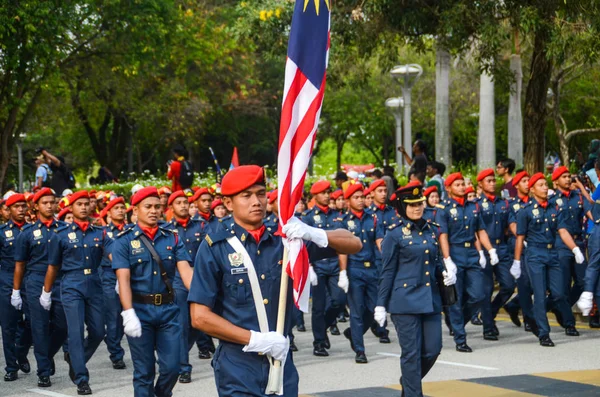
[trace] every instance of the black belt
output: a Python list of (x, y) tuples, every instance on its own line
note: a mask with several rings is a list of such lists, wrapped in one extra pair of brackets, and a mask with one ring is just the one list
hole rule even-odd
[(454, 243), (450, 243), (451, 246), (465, 247), (466, 248), (474, 247), (474, 241), (470, 241), (472, 242)]
[(150, 294), (146, 295), (138, 294), (133, 294), (132, 299), (134, 303), (147, 304), (151, 304), (156, 306), (160, 306), (164, 304), (169, 304), (174, 302), (174, 294)]
[(554, 244), (552, 243), (547, 244), (541, 243), (532, 243), (528, 242), (528, 246), (545, 249), (552, 249), (554, 248)]

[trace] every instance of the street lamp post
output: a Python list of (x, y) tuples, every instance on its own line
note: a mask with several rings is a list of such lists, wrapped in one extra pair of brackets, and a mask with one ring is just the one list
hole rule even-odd
[(404, 160), (402, 154), (396, 149), (402, 142), (402, 109), (404, 105), (404, 101), (402, 98), (394, 97), (393, 98), (389, 98), (385, 101), (385, 105), (393, 116), (395, 120), (396, 127), (395, 132), (395, 144), (394, 148), (396, 161), (396, 163), (399, 170), (402, 166)]
[(412, 158), (412, 141), (411, 118), (411, 92), (412, 88), (424, 71), (421, 66), (417, 64), (409, 64), (407, 65), (403, 65), (395, 66), (390, 72), (391, 76), (400, 83), (403, 95), (404, 105), (404, 136), (403, 145), (408, 155)]

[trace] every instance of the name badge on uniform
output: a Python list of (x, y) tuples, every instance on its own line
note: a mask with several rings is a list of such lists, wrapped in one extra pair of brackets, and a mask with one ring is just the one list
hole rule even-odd
[(230, 253), (228, 256), (229, 261), (231, 266), (236, 267), (241, 266), (243, 263), (243, 255), (240, 253), (236, 252), (234, 253)]
[(404, 239), (408, 239), (412, 238), (412, 235), (410, 229), (406, 228), (408, 227), (403, 227), (402, 230)]
[(140, 254), (144, 252), (144, 250), (145, 249), (141, 248), (141, 242), (138, 240), (133, 240), (130, 242), (132, 249), (132, 253), (133, 255)]
[(72, 233), (68, 233), (69, 243), (77, 243), (80, 241), (77, 238), (77, 234), (74, 232), (70, 232)]
[(246, 274), (248, 273), (248, 269), (245, 267), (235, 267), (231, 269), (231, 274), (234, 275), (242, 274)]

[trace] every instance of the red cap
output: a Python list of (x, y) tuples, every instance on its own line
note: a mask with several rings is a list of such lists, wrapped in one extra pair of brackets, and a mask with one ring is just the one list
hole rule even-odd
[(13, 194), (6, 199), (5, 204), (8, 208), (9, 207), (19, 202), (26, 202), (26, 198), (25, 198), (24, 194), (18, 193), (14, 193), (16, 194)]
[(360, 183), (356, 183), (349, 185), (344, 193), (344, 197), (345, 199), (349, 199), (353, 194), (359, 191), (364, 191), (364, 188), (362, 184)]
[(255, 185), (264, 185), (264, 172), (263, 168), (256, 165), (243, 165), (235, 168), (229, 171), (222, 179), (221, 194), (224, 196), (233, 196)]
[(569, 169), (565, 166), (559, 166), (552, 174), (552, 181), (554, 181), (558, 179), (562, 174), (570, 172), (569, 171)]
[(100, 211), (99, 216), (101, 218), (104, 220), (104, 218), (108, 215), (108, 211), (107, 211), (106, 207)]
[(218, 206), (223, 205), (224, 207), (223, 201), (219, 199), (215, 199), (211, 204), (211, 208), (210, 206), (211, 211), (215, 209)]
[(475, 193), (474, 187), (470, 186), (465, 189), (465, 195), (471, 193)]
[(63, 220), (64, 218), (67, 214), (72, 212), (71, 208), (69, 207), (65, 207), (59, 212), (57, 216), (59, 220)]
[(530, 177), (529, 184), (529, 188), (532, 188), (536, 182), (540, 180), (545, 179), (544, 174), (540, 172), (537, 173)]
[(159, 187), (158, 192), (159, 196), (164, 194), (168, 195), (172, 194), (170, 187), (164, 186), (160, 188)]
[(341, 189), (339, 189), (335, 191), (330, 195), (330, 198), (336, 200), (341, 196), (342, 196), (343, 192)]
[(91, 196), (95, 196), (96, 192), (97, 191), (93, 189), (89, 191), (89, 195)]
[(114, 199), (110, 201), (109, 201), (105, 208), (104, 207), (103, 211), (106, 211), (106, 213), (116, 205), (119, 204), (125, 204), (125, 201), (123, 197), (118, 197)]
[(427, 188), (426, 188), (423, 193), (426, 197), (433, 192), (437, 192), (438, 191), (437, 186), (431, 186)]
[(382, 179), (378, 179), (370, 184), (369, 188), (371, 192), (375, 190), (376, 188), (381, 186), (385, 186), (385, 181)]
[[(168, 206), (170, 206), (176, 198), (181, 197), (185, 197), (187, 200), (187, 197), (184, 191), (183, 190), (179, 190), (170, 195), (168, 199)], [(189, 199), (188, 200), (189, 202)]]
[(365, 196), (366, 196), (373, 192), (372, 191), (371, 187), (370, 186), (365, 188), (364, 188), (363, 192)]
[(476, 178), (478, 182), (489, 176), (495, 176), (494, 169), (490, 168), (480, 171)]
[(189, 202), (191, 203), (197, 201), (202, 195), (206, 194), (210, 194), (210, 193), (209, 189), (204, 187), (205, 188), (200, 188), (196, 190), (193, 196), (188, 199)]
[(132, 196), (131, 200), (131, 204), (134, 206), (136, 205), (145, 199), (149, 197), (159, 197), (158, 189), (157, 188), (153, 186), (148, 186), (150, 187), (145, 187), (139, 190)]
[(311, 194), (314, 195), (321, 193), (331, 188), (331, 184), (329, 181), (325, 180), (321, 180), (314, 183), (311, 188), (310, 191)]
[(270, 204), (277, 200), (278, 196), (278, 189), (275, 189), (269, 194), (268, 199), (268, 203)]
[(518, 173), (517, 173), (513, 179), (512, 182), (513, 187), (517, 185), (521, 180), (521, 179), (525, 177), (529, 177), (529, 175), (527, 171), (522, 171)]
[(41, 197), (46, 196), (54, 196), (55, 194), (53, 190), (47, 187), (44, 187), (36, 192), (33, 197), (33, 203), (37, 203)]
[(464, 180), (464, 178), (460, 172), (456, 172), (449, 175), (446, 179), (444, 183), (445, 186), (448, 187), (452, 185), (452, 183), (456, 181), (457, 180)]
[(84, 198), (90, 198), (90, 196), (89, 192), (85, 190), (81, 190), (72, 194), (69, 198), (69, 203), (72, 204), (76, 202), (78, 200)]
[(412, 187), (416, 187), (421, 186), (421, 185), (420, 181), (414, 181), (410, 182), (402, 188)]
[(397, 193), (393, 193), (390, 197), (390, 201), (395, 201), (397, 197), (396, 194)]

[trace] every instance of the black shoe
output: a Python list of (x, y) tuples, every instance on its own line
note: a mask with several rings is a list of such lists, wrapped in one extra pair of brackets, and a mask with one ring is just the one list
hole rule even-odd
[(594, 316), (590, 316), (589, 319), (589, 327), (592, 328), (600, 328), (600, 316), (596, 315)]
[(454, 336), (454, 332), (453, 329), (449, 329), (449, 334), (450, 336)]
[(384, 336), (379, 337), (379, 342), (383, 344), (387, 344), (391, 343), (391, 341), (388, 335), (384, 335)]
[(471, 324), (476, 325), (483, 325), (483, 324), (480, 319), (478, 315), (477, 317), (473, 317), (471, 320)]
[(211, 354), (209, 350), (210, 349), (204, 348), (202, 349), (200, 349), (198, 355), (199, 359), (211, 359)]
[(515, 326), (520, 327), (521, 327), (521, 322), (519, 316), (519, 311), (517, 310), (512, 310), (505, 307), (505, 309), (509, 315), (511, 320)]
[(18, 372), (16, 371), (12, 372), (7, 372), (4, 377), (4, 381), (6, 382), (10, 382), (14, 381), (18, 379)]
[(306, 332), (306, 330), (305, 325), (298, 325), (297, 327), (297, 331), (300, 332)]
[(293, 352), (297, 352), (298, 350), (298, 349), (294, 342), (290, 342), (290, 350)]
[(542, 336), (539, 340), (540, 345), (544, 347), (554, 347), (555, 345), (548, 335), (543, 337)]
[(343, 323), (347, 322), (347, 320), (345, 316), (344, 315), (340, 315), (337, 319), (337, 322)]
[(55, 362), (53, 358), (51, 361), (51, 363), (50, 376), (54, 376), (55, 374)]
[(492, 331), (487, 331), (483, 333), (483, 338), (484, 340), (493, 341), (498, 341), (498, 336)]
[(122, 359), (120, 359), (113, 362), (112, 363), (113, 369), (117, 370), (121, 370), (126, 369), (126, 365)]
[(344, 335), (350, 342), (352, 350), (355, 351), (355, 347), (353, 343), (351, 334), (351, 330), (350, 328), (346, 328), (343, 332)]
[(525, 331), (530, 332), (532, 332), (535, 336), (539, 336), (539, 329), (536, 322), (533, 319), (529, 318), (524, 318), (525, 326)]
[(471, 353), (472, 351), (472, 350), (465, 342), (456, 345), (456, 351), (466, 353)]
[(579, 336), (580, 334), (575, 327), (576, 326), (567, 326), (565, 330), (565, 334), (568, 336)]
[(374, 320), (373, 323), (371, 325), (370, 329), (373, 335), (377, 338), (381, 337), (378, 331), (378, 325)]
[(87, 381), (82, 381), (78, 384), (77, 389), (77, 394), (80, 395), (91, 395), (92, 393), (92, 391)]
[(338, 336), (340, 335), (340, 332), (338, 327), (336, 326), (338, 325), (334, 325), (330, 327), (329, 330), (331, 334), (331, 335)]
[(329, 354), (323, 345), (319, 344), (318, 344), (314, 347), (313, 351), (313, 355), (319, 357), (325, 357), (329, 356)]
[(500, 334), (499, 330), (495, 324), (494, 323), (492, 331), (495, 334), (493, 335), (499, 336)]
[(23, 360), (25, 361), (19, 362), (19, 368), (22, 372), (27, 374), (30, 373), (31, 369), (29, 361), (27, 359)]
[(525, 321), (524, 326), (524, 330), (527, 332), (532, 332), (532, 330), (529, 322)]
[(364, 364), (368, 363), (368, 362), (367, 358), (364, 352), (357, 352), (355, 358), (355, 362), (359, 364)]
[(191, 373), (189, 372), (183, 372), (179, 377), (179, 383), (191, 383)]
[(331, 347), (330, 341), (327, 335), (325, 335), (325, 340), (323, 344), (323, 347), (327, 349), (330, 349)]
[(561, 327), (565, 328), (562, 315), (558, 310), (554, 309), (553, 308), (552, 312), (556, 317), (556, 319), (558, 323)]
[(46, 388), (47, 387), (51, 387), (52, 385), (50, 378), (51, 377), (45, 376), (39, 376), (38, 379), (38, 384), (37, 382), (38, 387)]

